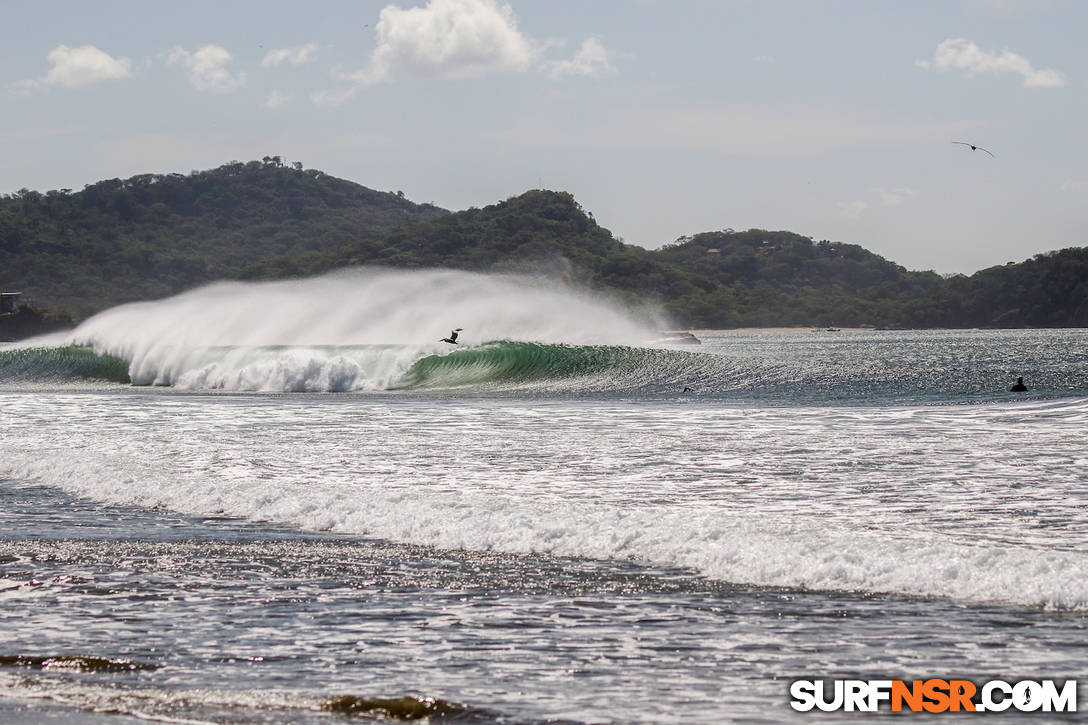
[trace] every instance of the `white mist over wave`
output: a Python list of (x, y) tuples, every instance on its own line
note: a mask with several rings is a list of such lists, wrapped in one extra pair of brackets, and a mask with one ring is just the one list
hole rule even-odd
[(386, 388), (420, 356), (452, 349), (439, 341), (454, 328), (464, 328), (459, 341), (468, 345), (496, 340), (583, 344), (639, 344), (653, 338), (655, 330), (667, 326), (655, 312), (633, 313), (598, 295), (534, 277), (435, 270), (409, 271), (358, 267), (311, 279), (255, 283), (221, 282), (159, 301), (127, 304), (99, 314), (79, 326), (68, 340), (129, 362), (133, 383), (246, 390), (318, 391)]

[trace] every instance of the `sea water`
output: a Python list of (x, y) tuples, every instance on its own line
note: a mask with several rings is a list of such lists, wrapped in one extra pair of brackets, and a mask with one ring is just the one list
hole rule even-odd
[[(796, 679), (1088, 679), (1088, 330), (970, 331), (695, 331), (702, 345), (678, 345), (659, 332), (666, 321), (578, 292), (521, 279), (374, 270), (292, 283), (217, 286), (169, 300), (110, 310), (69, 334), (0, 349), (0, 722), (337, 722), (425, 716), (433, 722), (774, 722), (815, 717), (790, 709), (789, 683)], [(455, 326), (464, 328), (457, 348), (436, 342)], [(1026, 378), (1028, 394), (1007, 392), (1017, 375)]]

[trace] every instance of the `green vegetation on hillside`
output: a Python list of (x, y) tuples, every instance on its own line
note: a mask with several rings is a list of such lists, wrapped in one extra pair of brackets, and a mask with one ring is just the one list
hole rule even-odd
[[(741, 232), (730, 230), (705, 233), (681, 239), (659, 250), (660, 257), (712, 280), (719, 286), (711, 298), (683, 300), (682, 305), (699, 325), (753, 326), (842, 325), (906, 326), (914, 324), (944, 281), (934, 272), (911, 272), (856, 245), (810, 239), (790, 232), (753, 229)], [(722, 309), (729, 310), (728, 317), (722, 318)]]
[(124, 180), (113, 179), (86, 186), (82, 191), (60, 190), (43, 194), (25, 189), (0, 198), (0, 288), (21, 291), (41, 304), (83, 316), (126, 301), (163, 297), (214, 280), (233, 277), (257, 260), (330, 248), (362, 234), (387, 232), (409, 221), (432, 218), (448, 213), (430, 205), (416, 205), (399, 194), (377, 191), (293, 164), (284, 164), (279, 157), (267, 157), (262, 161), (232, 162), (211, 171), (164, 175), (146, 174)]
[(705, 232), (651, 251), (619, 242), (567, 193), (535, 190), (493, 205), (452, 214), (430, 205), (414, 205), (398, 193), (379, 192), (268, 157), (188, 175), (147, 175), (92, 184), (79, 193), (22, 191), (0, 198), (0, 287), (24, 292), (44, 305), (83, 316), (124, 301), (162, 297), (218, 278), (267, 279), (307, 276), (350, 265), (382, 265), (406, 268), (443, 267), (482, 271), (539, 272), (625, 296), (633, 303), (661, 303), (681, 324), (693, 327), (868, 325), (890, 327), (1088, 326), (1088, 247), (1037, 255), (1028, 261), (945, 278), (933, 272), (910, 271), (856, 245), (814, 240), (791, 232), (758, 230)]
[(1088, 327), (1088, 246), (1038, 254), (1024, 262), (991, 267), (969, 276), (957, 275), (948, 280), (934, 311), (932, 325), (946, 327), (958, 326), (971, 327), (989, 326), (1000, 327)]
[(389, 233), (352, 241), (330, 250), (298, 258), (276, 259), (254, 265), (242, 275), (249, 279), (312, 275), (348, 265), (378, 265), (408, 268), (448, 267), (477, 271), (540, 273), (619, 293), (634, 301), (666, 302), (677, 297), (707, 292), (715, 287), (712, 281), (655, 258), (653, 252), (621, 243), (585, 213), (569, 193), (536, 190), (483, 209), (473, 209), (407, 225)]

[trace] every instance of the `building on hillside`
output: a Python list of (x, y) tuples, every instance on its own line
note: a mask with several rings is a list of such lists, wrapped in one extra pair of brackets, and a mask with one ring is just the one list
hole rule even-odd
[(18, 292), (0, 292), (0, 314), (14, 313), (20, 308), (22, 293)]

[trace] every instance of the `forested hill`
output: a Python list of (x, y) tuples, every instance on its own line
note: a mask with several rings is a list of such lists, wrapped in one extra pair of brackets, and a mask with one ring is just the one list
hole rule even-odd
[(657, 258), (654, 252), (620, 242), (585, 212), (569, 193), (535, 190), (484, 208), (476, 208), (406, 225), (387, 234), (358, 239), (324, 252), (268, 261), (251, 267), (243, 276), (250, 279), (313, 275), (347, 265), (379, 265), (410, 268), (442, 267), (481, 271), (495, 271), (543, 274), (628, 296), (630, 300), (657, 303), (707, 293), (716, 287), (713, 281)]
[(151, 175), (101, 182), (78, 192), (21, 192), (0, 199), (0, 289), (33, 295), (41, 306), (65, 310), (80, 317), (124, 301), (162, 297), (218, 278), (270, 279), (311, 275), (345, 266), (364, 264), (414, 268), (440, 267), (487, 271), (525, 271), (556, 275), (628, 297), (631, 301), (662, 303), (680, 324), (692, 327), (781, 326), (973, 327), (1088, 326), (1088, 248), (1072, 248), (965, 276), (945, 278), (933, 272), (912, 272), (857, 245), (814, 240), (791, 232), (758, 230), (709, 232), (682, 239), (653, 251), (621, 243), (566, 192), (534, 190), (487, 207), (454, 213), (405, 200), (402, 194), (376, 191), (272, 158), (186, 175)]
[(1011, 263), (982, 270), (968, 277), (960, 275), (950, 278), (934, 306), (933, 326), (952, 327), (1088, 327), (1088, 247), (1076, 247), (1036, 255), (1030, 259), (1018, 264)]
[(791, 232), (754, 229), (740, 232), (730, 230), (688, 236), (655, 252), (656, 257), (712, 280), (718, 286), (712, 296), (686, 300), (684, 305), (699, 322), (715, 322), (730, 326), (763, 326), (820, 325), (927, 326), (928, 306), (945, 281), (934, 272), (911, 272), (857, 245), (811, 239)]
[(263, 161), (232, 162), (213, 170), (183, 174), (146, 174), (123, 180), (113, 179), (86, 186), (82, 191), (61, 190), (41, 193), (24, 189), (0, 198), (0, 290), (22, 292), (42, 305), (83, 316), (122, 302), (163, 297), (217, 279), (236, 277), (241, 270), (259, 260), (331, 248), (361, 235), (385, 233), (408, 222), (449, 214), (435, 206), (414, 204), (398, 193), (381, 192), (268, 156)]
[(931, 271), (910, 271), (859, 246), (811, 239), (791, 232), (758, 230), (710, 232), (684, 238), (655, 251), (623, 244), (593, 220), (568, 193), (535, 190), (482, 209), (472, 209), (405, 226), (386, 234), (352, 241), (325, 252), (268, 261), (249, 268), (243, 275), (252, 279), (311, 275), (349, 264), (376, 264), (403, 267), (449, 267), (475, 270), (538, 271), (572, 277), (584, 284), (621, 292), (634, 300), (660, 302), (683, 324), (691, 327), (790, 326), (961, 327), (1088, 326), (1088, 249), (1069, 249), (966, 276), (945, 278)]

